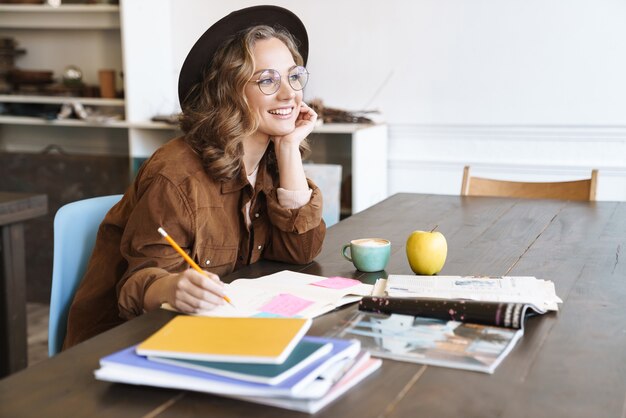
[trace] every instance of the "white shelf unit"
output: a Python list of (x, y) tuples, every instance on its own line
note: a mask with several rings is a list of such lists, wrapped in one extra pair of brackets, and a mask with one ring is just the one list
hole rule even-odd
[(27, 103), (50, 104), (59, 104), (75, 102), (79, 102), (84, 105), (124, 107), (124, 99), (113, 99), (90, 97), (53, 96), (21, 95), (0, 95), (0, 102), (5, 103)]
[(344, 184), (343, 187), (348, 186), (351, 192), (351, 206), (341, 208), (342, 215), (345, 216), (359, 212), (379, 202), (387, 197), (388, 179), (388, 130), (385, 124), (368, 125), (364, 124), (324, 124), (315, 128), (309, 139), (311, 144), (312, 152), (310, 159), (313, 163), (338, 164), (342, 166), (342, 179), (344, 183), (350, 181), (349, 185)]
[[(116, 5), (94, 4), (86, 5), (63, 5), (56, 7), (45, 5), (0, 5), (0, 37), (15, 38), (18, 48), (27, 50), (25, 54), (16, 58), (16, 68), (28, 70), (53, 70), (55, 81), (59, 82), (65, 67), (73, 65), (81, 69), (85, 84), (98, 85), (98, 69), (113, 69), (117, 75), (116, 84), (119, 90), (123, 82), (121, 75), (123, 71), (120, 17), (120, 7)], [(50, 145), (56, 145), (65, 150), (76, 153), (128, 155), (128, 122), (123, 120), (104, 121), (104, 118), (91, 118), (85, 121), (76, 119), (48, 120), (42, 117), (2, 115), (0, 119), (0, 150), (18, 152), (38, 152)], [(52, 113), (55, 105), (74, 102), (101, 108), (120, 108), (115, 112), (123, 115), (126, 107), (124, 99), (107, 99), (91, 97), (75, 97), (32, 95), (0, 95), (0, 103), (6, 106), (49, 105)]]
[(0, 103), (6, 105), (27, 104), (58, 105), (75, 102), (99, 108), (117, 107), (124, 116), (123, 120), (93, 117), (86, 120), (73, 119), (49, 120), (43, 117), (0, 115), (0, 150), (16, 152), (38, 152), (50, 145), (56, 145), (69, 152), (76, 153), (129, 156), (132, 170), (159, 145), (176, 134), (176, 129), (166, 123), (150, 121), (155, 114), (170, 114), (177, 111), (175, 87), (164, 87), (172, 77), (170, 50), (170, 0), (123, 0), (120, 5), (95, 4), (50, 6), (46, 5), (0, 5), (0, 37), (13, 37), (27, 53), (16, 59), (16, 68), (35, 70), (52, 70), (57, 81), (67, 65), (75, 65), (82, 70), (84, 83), (98, 85), (98, 69), (115, 69), (117, 90), (124, 86), (125, 99), (29, 95), (0, 95)]
[(153, 153), (156, 148), (177, 134), (173, 127), (163, 124), (155, 124), (149, 120), (157, 114), (171, 114), (179, 111), (176, 87), (168, 82), (178, 78), (173, 75), (179, 70), (173, 68), (172, 53), (171, 7), (176, 7), (171, 0), (120, 0), (124, 65), (124, 77), (126, 97), (126, 118), (129, 124), (128, 135), (128, 151), (131, 158), (132, 172), (136, 172), (140, 164)]
[(0, 27), (12, 29), (119, 29), (120, 25), (119, 14), (119, 6), (102, 4), (82, 5), (62, 5), (55, 7), (47, 5), (11, 4), (1, 4), (0, 9)]

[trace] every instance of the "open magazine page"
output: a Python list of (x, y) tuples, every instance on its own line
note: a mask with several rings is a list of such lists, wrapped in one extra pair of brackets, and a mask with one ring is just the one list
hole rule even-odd
[(386, 282), (386, 295), (394, 297), (417, 297), (447, 299), (463, 299), (480, 301), (521, 303), (532, 305), (537, 312), (558, 311), (558, 304), (563, 302), (556, 294), (553, 281), (539, 280), (534, 277), (518, 276), (485, 277), (471, 276), (426, 276), (390, 275)]
[(523, 334), (523, 330), (437, 319), (395, 314), (383, 315), (365, 312), (358, 312), (347, 321), (339, 325), (328, 334), (334, 337), (349, 339), (354, 338), (359, 340), (363, 349), (370, 351), (372, 356), (437, 366), (492, 373), (511, 350)]
[(364, 297), (358, 304), (359, 310), (373, 312), (381, 314), (400, 314), (487, 325), (518, 329), (523, 327), (524, 319), (527, 315), (541, 314), (545, 312), (532, 305), (526, 305), (519, 303), (493, 302), (487, 302), (459, 299), (448, 300), (444, 299), (388, 297)]

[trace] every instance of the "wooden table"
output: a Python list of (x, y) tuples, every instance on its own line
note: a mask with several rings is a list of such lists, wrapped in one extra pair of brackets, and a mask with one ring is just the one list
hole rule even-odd
[(25, 271), (26, 261), (23, 222), (47, 213), (47, 196), (43, 194), (35, 194), (0, 192), (0, 233), (1, 237), (0, 248), (0, 343), (0, 378), (26, 367), (27, 363), (26, 304), (26, 278)]
[[(371, 284), (380, 274), (360, 274), (339, 254), (342, 243), (350, 238), (383, 237), (392, 240), (392, 255), (387, 273), (411, 274), (404, 252), (404, 242), (413, 229), (431, 230), (436, 224), (447, 238), (449, 246), (448, 260), (441, 274), (458, 275), (531, 275), (555, 281), (557, 294), (565, 301), (559, 312), (529, 319), (522, 339), (493, 375), (384, 360), (382, 368), (318, 415), (325, 417), (597, 417), (623, 417), (625, 412), (626, 376), (626, 265), (626, 203), (580, 203), (470, 197), (399, 194), (343, 221), (329, 229), (323, 252), (313, 264), (298, 267), (263, 261), (227, 278), (254, 277), (289, 268), (317, 275), (357, 277)], [(256, 418), (298, 416), (292, 412), (204, 394), (100, 382), (92, 378), (100, 357), (140, 341), (173, 317), (173, 312), (157, 311), (138, 318), (0, 382), (0, 415), (9, 417), (30, 416), (58, 416), (141, 417), (252, 416)], [(354, 305), (316, 319), (311, 333), (320, 334), (355, 309)]]

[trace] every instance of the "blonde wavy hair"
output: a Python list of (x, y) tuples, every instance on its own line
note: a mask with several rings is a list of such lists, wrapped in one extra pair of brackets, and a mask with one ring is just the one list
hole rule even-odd
[[(262, 25), (249, 28), (226, 40), (216, 52), (202, 82), (196, 85), (188, 97), (194, 97), (184, 104), (180, 120), (180, 125), (186, 140), (200, 156), (207, 172), (220, 181), (227, 181), (237, 176), (243, 166), (243, 139), (256, 131), (260, 124), (247, 102), (244, 92), (245, 87), (254, 72), (253, 48), (257, 41), (275, 38), (283, 42), (291, 53), (297, 65), (303, 65), (303, 60), (298, 51), (294, 38), (284, 29)], [(267, 152), (268, 166), (271, 172), (276, 176), (277, 166), (273, 143), (269, 144)], [(303, 140), (300, 146), (301, 154), (306, 155), (310, 150), (307, 141)]]

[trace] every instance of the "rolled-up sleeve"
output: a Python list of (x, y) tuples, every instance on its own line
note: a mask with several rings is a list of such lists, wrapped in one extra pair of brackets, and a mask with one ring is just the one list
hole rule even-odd
[(310, 262), (321, 250), (326, 229), (322, 216), (322, 195), (320, 190), (311, 180), (307, 180), (311, 191), (310, 199), (303, 205), (294, 209), (286, 208), (280, 204), (277, 190), (267, 196), (268, 214), (272, 228), (271, 244), (264, 254), (265, 258), (281, 261), (302, 264)]
[(297, 209), (303, 206), (311, 200), (312, 190), (310, 189), (303, 191), (293, 191), (282, 188), (277, 188), (277, 195), (280, 205), (288, 209)]
[(141, 314), (144, 310), (143, 302), (146, 291), (155, 281), (177, 272), (183, 271), (187, 267), (182, 257), (162, 238), (157, 229), (162, 226), (183, 249), (187, 250), (193, 241), (192, 235), (194, 218), (190, 212), (187, 200), (177, 187), (165, 178), (157, 177), (142, 194), (128, 219), (122, 238), (120, 247), (121, 253), (128, 263), (128, 268), (117, 285), (118, 305), (121, 317), (128, 319)]

